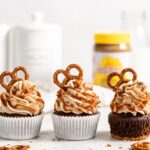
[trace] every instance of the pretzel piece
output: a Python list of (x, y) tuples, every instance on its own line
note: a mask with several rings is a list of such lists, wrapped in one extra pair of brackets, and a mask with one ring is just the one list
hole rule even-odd
[[(137, 75), (135, 71), (131, 68), (126, 68), (124, 69), (123, 69), (121, 73), (122, 79), (122, 83), (124, 83), (130, 81), (130, 80), (135, 81), (137, 79)], [(132, 73), (133, 76), (132, 79), (127, 80), (127, 79), (124, 78), (125, 74), (128, 73), (130, 73), (128, 72)]]
[(22, 79), (18, 77), (17, 78), (17, 74), (20, 70), (21, 71), (25, 74), (24, 75), (25, 80), (29, 80), (29, 75), (27, 71), (24, 67), (20, 66), (19, 66), (15, 68), (14, 69), (12, 73), (15, 78)]
[[(114, 90), (116, 90), (120, 84), (121, 85), (123, 83), (129, 82), (130, 80), (134, 81), (137, 80), (137, 75), (135, 71), (131, 68), (125, 68), (125, 70), (124, 68), (120, 74), (116, 72), (114, 72), (108, 75), (107, 79), (107, 83), (109, 87), (110, 87)], [(132, 73), (133, 76), (132, 79), (127, 80), (126, 78), (125, 80), (125, 74), (128, 73), (130, 73), (128, 72)], [(111, 84), (112, 77), (113, 79), (115, 76), (119, 78), (119, 81), (114, 85)]]
[(143, 142), (137, 142), (132, 144), (131, 146), (132, 150), (150, 150), (150, 142), (145, 142), (147, 141)]
[[(7, 92), (9, 92), (12, 86), (15, 82), (19, 81), (19, 79), (15, 79), (12, 73), (8, 71), (3, 72), (0, 76), (0, 84), (5, 88)], [(11, 79), (12, 80), (8, 83), (9, 84), (5, 83), (5, 77), (7, 77), (8, 75)]]
[[(69, 65), (66, 69), (66, 72), (69, 79), (82, 79), (83, 77), (83, 71), (79, 65), (75, 64), (73, 64)], [(71, 75), (70, 71), (72, 70), (70, 69), (75, 69), (80, 73), (77, 75)]]
[[(17, 82), (17, 81), (24, 80), (20, 78), (17, 76), (18, 71), (22, 71), (23, 72), (25, 77), (24, 76), (25, 80), (28, 80), (29, 78), (29, 74), (28, 74), (26, 69), (24, 67), (20, 66), (18, 67), (16, 67), (13, 71), (13, 72), (8, 71), (4, 71), (0, 76), (0, 84), (5, 88), (7, 92), (10, 92), (10, 90), (13, 84)], [(11, 81), (7, 84), (5, 81), (5, 77), (7, 77), (8, 75), (11, 79)]]
[[(114, 72), (110, 74), (109, 74), (107, 78), (107, 82), (108, 86), (112, 88), (114, 90), (116, 90), (118, 86), (121, 82), (122, 81), (122, 77), (121, 74), (117, 73), (118, 72)], [(119, 79), (118, 81), (114, 86), (111, 82), (114, 77), (118, 77)]]
[[(62, 69), (60, 69), (56, 71), (53, 76), (53, 80), (55, 84), (61, 88), (62, 88), (66, 85), (69, 80), (67, 77), (66, 71)], [(64, 78), (65, 77), (63, 81), (61, 82), (59, 81), (58, 76), (58, 75), (62, 74), (63, 74)]]
[[(53, 76), (54, 83), (61, 88), (62, 88), (66, 85), (69, 80), (76, 79), (82, 79), (83, 75), (83, 72), (79, 65), (75, 64), (73, 64), (69, 65), (66, 69), (67, 70), (60, 69), (55, 72)], [(72, 70), (70, 69), (75, 69), (80, 73), (77, 75), (71, 75), (70, 71)], [(59, 74), (63, 74), (65, 78), (64, 79), (62, 82), (59, 81), (58, 76)]]

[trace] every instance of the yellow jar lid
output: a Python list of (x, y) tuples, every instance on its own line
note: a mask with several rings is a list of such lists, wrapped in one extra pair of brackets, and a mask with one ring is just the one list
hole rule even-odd
[(126, 33), (95, 33), (94, 37), (95, 39), (95, 43), (98, 44), (119, 44), (123, 43), (126, 44), (130, 44), (130, 34)]

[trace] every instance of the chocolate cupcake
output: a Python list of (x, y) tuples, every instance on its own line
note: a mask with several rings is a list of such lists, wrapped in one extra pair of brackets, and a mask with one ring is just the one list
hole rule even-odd
[[(111, 73), (108, 77), (107, 82), (110, 87), (114, 90), (115, 94), (114, 98), (112, 101), (110, 106), (112, 111), (109, 115), (109, 119), (108, 120), (110, 125), (111, 133), (112, 137), (122, 140), (142, 140), (148, 138), (150, 134), (150, 91), (149, 93), (146, 89), (145, 83), (137, 81), (137, 76), (135, 71), (130, 68), (125, 68), (120, 74), (118, 73)], [(111, 80), (112, 82), (113, 78), (118, 78), (118, 82), (114, 85), (112, 85)], [(132, 79), (125, 79), (129, 77), (129, 72), (132, 73)]]
[[(60, 87), (59, 91), (57, 93), (57, 98), (54, 107), (54, 111), (52, 114), (53, 123), (54, 127), (55, 134), (58, 138), (70, 140), (84, 140), (92, 138), (95, 136), (100, 114), (98, 111), (98, 108), (100, 101), (98, 97), (93, 91), (93, 89), (91, 85), (87, 83), (82, 80), (83, 74), (82, 69), (76, 64), (72, 64), (68, 66), (66, 70), (62, 70), (62, 69), (56, 71), (54, 75), (54, 83)], [(59, 82), (58, 78), (59, 74), (64, 74), (65, 78), (62, 83), (60, 82)], [(75, 76), (70, 73), (71, 69), (76, 69), (79, 73), (79, 74)]]
[[(29, 80), (29, 76), (25, 68), (20, 66), (21, 67), (17, 67), (11, 72), (7, 71), (3, 72), (0, 76), (0, 83), (5, 90), (3, 93), (1, 93), (0, 99), (1, 103), (0, 110), (0, 137), (3, 138), (16, 140), (29, 139), (37, 137), (39, 133), (43, 116), (44, 101), (42, 99), (40, 93), (37, 88), (35, 84), (30, 81)], [(20, 70), (24, 73), (25, 79), (23, 79), (17, 76), (17, 74)], [(11, 78), (11, 81), (7, 84), (4, 79), (8, 76)]]

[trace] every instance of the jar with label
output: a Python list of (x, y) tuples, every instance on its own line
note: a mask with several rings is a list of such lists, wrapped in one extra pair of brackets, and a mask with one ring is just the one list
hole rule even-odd
[[(131, 67), (131, 52), (130, 39), (130, 35), (126, 33), (95, 33), (94, 37), (95, 39), (94, 51), (93, 68), (93, 81), (95, 85), (99, 85), (102, 86), (107, 87), (107, 77), (109, 73), (114, 72), (120, 72), (123, 68), (127, 67)], [(116, 83), (117, 77), (116, 79), (114, 78), (112, 82)]]

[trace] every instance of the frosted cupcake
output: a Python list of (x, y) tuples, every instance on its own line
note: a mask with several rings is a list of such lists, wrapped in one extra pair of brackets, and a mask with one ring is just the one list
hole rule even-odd
[[(56, 71), (54, 74), (54, 83), (60, 87), (59, 91), (57, 93), (57, 98), (54, 107), (54, 111), (52, 114), (54, 129), (56, 137), (63, 139), (70, 140), (84, 140), (92, 138), (95, 136), (99, 119), (100, 115), (99, 111), (98, 113), (98, 108), (100, 101), (98, 97), (93, 91), (93, 89), (91, 85), (87, 83), (82, 80), (83, 74), (82, 69), (76, 64), (71, 64), (64, 70), (61, 69)], [(71, 75), (70, 71), (72, 70), (70, 69), (75, 69), (80, 73), (77, 75)], [(63, 74), (65, 78), (64, 77), (63, 83), (59, 82), (58, 77), (61, 74)]]
[[(43, 118), (43, 114), (44, 102), (41, 97), (40, 93), (37, 88), (35, 84), (30, 81), (29, 80), (29, 76), (25, 68), (21, 66), (20, 67), (16, 67), (12, 72), (7, 71), (3, 72), (0, 76), (0, 83), (5, 90), (2, 94), (1, 92), (0, 101), (1, 101), (0, 112), (0, 137), (2, 138), (18, 140), (36, 138), (39, 134), (41, 123)], [(20, 70), (24, 73), (25, 79), (21, 79), (21, 78), (17, 76), (17, 74)], [(11, 78), (11, 81), (7, 84), (4, 79), (8, 76)]]
[[(135, 71), (130, 68), (125, 68), (120, 74), (116, 73), (111, 73), (108, 77), (108, 85), (114, 90), (115, 94), (114, 98), (112, 101), (110, 106), (112, 111), (109, 115), (109, 122), (111, 130), (111, 133), (112, 137), (122, 140), (142, 140), (148, 138), (150, 134), (150, 91), (149, 93), (146, 89), (145, 83), (137, 81), (137, 76), (135, 72)], [(119, 79), (117, 84), (112, 86), (112, 82), (114, 77)], [(125, 78), (129, 76), (129, 72), (132, 73), (132, 80), (128, 80)]]

